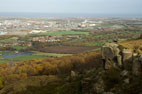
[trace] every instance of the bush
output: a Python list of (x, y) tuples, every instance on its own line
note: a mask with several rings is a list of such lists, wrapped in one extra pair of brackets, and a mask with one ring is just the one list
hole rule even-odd
[(121, 83), (121, 81), (120, 70), (116, 69), (111, 69), (107, 71), (106, 71), (103, 76), (103, 78), (105, 86), (105, 90), (108, 91), (109, 91), (116, 86)]
[(3, 80), (0, 76), (0, 89), (4, 88), (3, 87)]
[(129, 84), (125, 84), (123, 85), (121, 94), (141, 94), (142, 92), (142, 76), (138, 76), (136, 77), (132, 77), (131, 82)]

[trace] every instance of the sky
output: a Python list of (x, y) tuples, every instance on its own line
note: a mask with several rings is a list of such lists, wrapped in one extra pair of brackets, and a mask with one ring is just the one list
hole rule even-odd
[(142, 14), (142, 0), (0, 0), (0, 12), (33, 12), (50, 13), (94, 13), (111, 14)]

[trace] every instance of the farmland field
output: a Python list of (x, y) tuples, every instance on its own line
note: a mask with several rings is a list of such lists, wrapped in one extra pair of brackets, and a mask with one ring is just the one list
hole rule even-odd
[(25, 49), (29, 47), (27, 46), (14, 46), (13, 48), (17, 50)]
[(41, 33), (38, 35), (43, 35), (56, 36), (69, 35), (83, 35), (81, 34), (85, 35), (89, 35), (89, 32), (79, 31), (58, 31), (54, 32), (50, 32), (46, 33)]
[(1, 56), (0, 57), (0, 63), (10, 62), (14, 62), (25, 61), (36, 59), (43, 59), (51, 57), (60, 57), (70, 55), (72, 54), (64, 54), (50, 53), (46, 53), (35, 51), (31, 52), (34, 53), (32, 55), (28, 55), (18, 56), (13, 57), (9, 58), (11, 57), (7, 58), (4, 58), (4, 56), (11, 55), (15, 55), (15, 52), (0, 52)]
[(95, 49), (94, 47), (86, 47), (72, 46), (52, 46), (54, 47), (50, 46), (52, 47), (45, 47), (47, 48), (40, 49), (40, 51), (49, 53), (53, 53), (66, 54), (70, 54), (81, 53), (82, 52), (91, 51)]

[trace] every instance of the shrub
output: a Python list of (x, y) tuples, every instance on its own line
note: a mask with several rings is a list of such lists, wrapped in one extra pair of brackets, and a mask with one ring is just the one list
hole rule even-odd
[(4, 88), (3, 87), (3, 80), (0, 76), (0, 89)]
[(113, 69), (113, 68), (109, 70), (104, 73), (103, 78), (105, 86), (105, 90), (108, 91), (110, 90), (120, 83), (121, 81), (120, 71), (117, 69)]

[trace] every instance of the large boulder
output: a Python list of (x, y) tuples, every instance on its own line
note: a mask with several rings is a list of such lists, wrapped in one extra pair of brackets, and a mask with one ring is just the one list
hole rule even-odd
[(110, 69), (112, 67), (117, 67), (117, 65), (121, 66), (122, 64), (122, 58), (120, 54), (119, 56), (120, 52), (120, 49), (118, 47), (119, 45), (115, 43), (109, 43), (105, 44), (102, 48), (102, 58), (104, 61), (104, 65), (105, 63), (104, 68), (106, 69)]
[(118, 45), (114, 43), (109, 43), (105, 44), (102, 48), (102, 58), (104, 59), (109, 58), (107, 59), (112, 59), (119, 54), (120, 50), (118, 49)]
[[(140, 53), (134, 52), (136, 53), (132, 52), (135, 50), (134, 49), (130, 49), (126, 48), (120, 49), (122, 48), (121, 45), (119, 45), (115, 43), (108, 43), (103, 46), (102, 47), (102, 58), (104, 63), (104, 67), (105, 69), (109, 69), (113, 67), (114, 68), (123, 68), (127, 70), (132, 70), (133, 74), (138, 75), (142, 72), (142, 53), (140, 56)], [(142, 47), (141, 48), (142, 50)]]
[(128, 49), (124, 49), (122, 52), (123, 56), (123, 62), (130, 61), (132, 61), (133, 52)]

